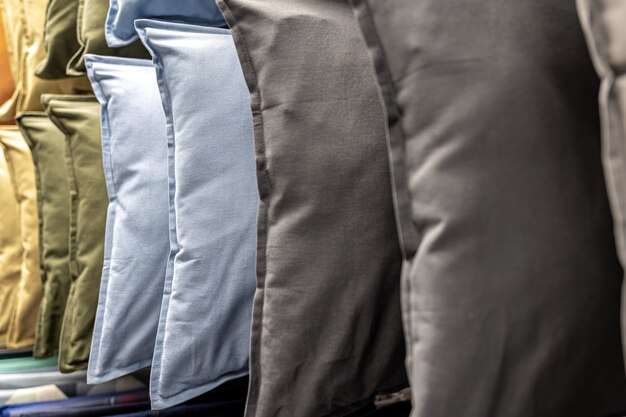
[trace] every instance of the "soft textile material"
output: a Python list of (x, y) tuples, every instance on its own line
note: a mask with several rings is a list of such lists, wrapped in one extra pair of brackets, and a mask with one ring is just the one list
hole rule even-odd
[(0, 7), (0, 104), (6, 102), (12, 95), (15, 89), (15, 85), (11, 68), (9, 53), (7, 46), (7, 38), (5, 35), (2, 13), (2, 9)]
[(42, 268), (41, 273), (44, 286), (44, 293), (39, 315), (33, 355), (38, 358), (42, 358), (57, 354), (62, 323), (71, 281), (69, 270), (69, 216), (70, 198), (66, 167), (64, 161), (65, 150), (64, 148), (65, 136), (52, 122), (45, 113), (27, 113), (18, 117), (18, 124), (31, 149), (38, 179), (38, 196), (40, 227), (40, 252)]
[(41, 94), (46, 93), (82, 94), (90, 91), (89, 83), (86, 77), (78, 77), (73, 79), (57, 80), (43, 80), (35, 75), (35, 69), (44, 56), (43, 34), (46, 5), (46, 0), (5, 0), (0, 3), (4, 20), (5, 32), (8, 37), (8, 47), (13, 74), (16, 87), (12, 97), (0, 106), (0, 121), (8, 121), (13, 119), (17, 113), (32, 110), (43, 110), (40, 100)]
[(219, 3), (233, 34), (251, 96), (254, 117), (257, 171), (262, 200), (258, 226), (257, 279), (251, 345), (251, 383), (247, 417), (313, 417), (345, 414), (361, 407), (376, 394), (405, 387), (406, 381), (399, 294), (401, 259), (395, 226), (383, 114), (367, 52), (347, 1), (312, 0), (227, 0)]
[(106, 41), (110, 47), (119, 47), (128, 45), (138, 38), (134, 25), (135, 19), (150, 18), (156, 18), (171, 21), (176, 21), (220, 27), (226, 24), (214, 0), (181, 0), (177, 1), (165, 0), (110, 0), (110, 6), (106, 22), (105, 31)]
[(152, 363), (168, 257), (170, 252), (169, 233), (169, 211), (166, 124), (154, 68), (151, 61), (88, 55), (85, 59), (93, 89), (102, 106), (102, 140), (105, 175), (109, 200), (106, 231), (104, 266), (88, 372), (88, 383), (100, 383), (148, 366)]
[[(623, 145), (626, 139), (626, 2), (618, 0), (577, 0), (578, 12), (596, 70), (602, 80), (599, 97), (600, 103), (603, 146), (602, 156), (607, 180), (607, 187), (612, 205), (618, 251), (623, 267), (626, 263), (626, 150)], [(622, 316), (626, 316), (624, 306)], [(626, 330), (622, 332), (626, 340)]]
[(461, 0), (353, 0), (366, 40), (370, 46), (387, 111), (401, 228), (410, 230), (421, 239), (405, 242), (411, 265), (404, 286), (408, 302), (406, 314), (410, 352), (409, 368), (415, 417), (449, 417), (601, 416), (626, 410), (624, 374), (620, 336), (620, 289), (623, 274), (617, 259), (601, 162), (597, 99), (598, 85), (577, 19), (575, 3), (538, 0), (486, 0), (474, 3)]
[(19, 215), (19, 207), (3, 149), (0, 145), (0, 202), (0, 217), (3, 221), (0, 221), (0, 307), (0, 348), (6, 348), (6, 339), (15, 302), (15, 297), (21, 276), (22, 262), (22, 248)]
[(106, 43), (104, 27), (109, 6), (109, 0), (79, 0), (78, 19), (77, 30), (80, 47), (74, 56), (68, 64), (67, 71), (68, 75), (78, 75), (86, 73), (84, 58), (85, 54), (94, 54), (112, 56), (144, 58), (150, 58), (149, 54), (139, 40), (125, 47), (119, 48), (109, 48)]
[(15, 195), (19, 206), (19, 221), (22, 247), (21, 274), (19, 284), (16, 290), (6, 341), (6, 347), (16, 349), (33, 345), (39, 308), (42, 295), (42, 287), (40, 273), (39, 253), (38, 218), (35, 171), (31, 153), (28, 146), (17, 127), (5, 127), (0, 130), (0, 145), (3, 149)]
[(189, 25), (142, 20), (135, 22), (142, 40), (153, 56), (168, 128), (167, 135), (170, 188), (170, 263), (165, 283), (164, 296), (151, 376), (151, 398), (154, 409), (169, 407), (201, 394), (225, 382), (247, 374), (252, 300), (255, 284), (256, 217), (259, 198), (256, 186), (251, 116), (248, 103), (248, 95), (229, 30)]
[(65, 135), (65, 158), (71, 199), (70, 206), (70, 234), (69, 249), (70, 273), (72, 280), (61, 332), (59, 352), (59, 367), (62, 372), (69, 372), (87, 367), (102, 271), (104, 238), (107, 204), (107, 195), (102, 160), (100, 121), (100, 105), (94, 97), (45, 95), (43, 99), (46, 111), (53, 122)]
[(36, 68), (36, 75), (45, 79), (57, 79), (66, 77), (66, 70), (68, 63), (80, 47), (77, 37), (77, 24), (79, 0), (48, 0), (46, 12), (45, 30), (44, 35), (45, 56)]

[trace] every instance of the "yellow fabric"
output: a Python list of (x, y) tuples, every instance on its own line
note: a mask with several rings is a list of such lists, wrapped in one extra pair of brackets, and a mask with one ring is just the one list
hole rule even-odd
[(19, 208), (19, 224), (21, 235), (22, 256), (21, 261), (21, 274), (10, 319), (6, 342), (6, 347), (11, 349), (33, 346), (39, 309), (43, 293), (39, 264), (39, 235), (37, 197), (36, 193), (35, 170), (30, 150), (24, 138), (16, 127), (5, 127), (0, 130), (0, 144), (2, 148)]
[(22, 249), (19, 219), (19, 209), (3, 149), (0, 145), (0, 272), (0, 348), (6, 348), (6, 339), (15, 299), (15, 294), (19, 284), (21, 274), (22, 254)]
[(16, 87), (12, 97), (0, 106), (0, 122), (14, 119), (16, 114), (21, 112), (43, 110), (40, 100), (40, 96), (45, 93), (72, 94), (91, 94), (91, 88), (86, 76), (57, 80), (43, 80), (35, 77), (35, 69), (44, 56), (43, 32), (45, 17), (46, 0), (0, 0), (7, 39), (7, 47)]
[(11, 67), (7, 45), (3, 21), (3, 19), (0, 15), (0, 103), (3, 103), (11, 97), (15, 88)]

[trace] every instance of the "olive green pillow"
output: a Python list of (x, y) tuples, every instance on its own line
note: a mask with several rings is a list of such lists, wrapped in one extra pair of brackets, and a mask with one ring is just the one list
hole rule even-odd
[(77, 25), (77, 32), (80, 48), (72, 58), (68, 64), (67, 71), (67, 75), (82, 75), (86, 73), (84, 59), (84, 55), (88, 54), (92, 54), (112, 56), (144, 58), (149, 59), (150, 55), (140, 41), (136, 41), (129, 45), (119, 48), (111, 48), (106, 44), (104, 27), (109, 6), (109, 0), (79, 0), (78, 18)]
[(40, 227), (40, 253), (42, 269), (41, 273), (44, 285), (44, 297), (40, 309), (33, 355), (39, 358), (48, 357), (57, 354), (63, 318), (71, 281), (69, 270), (69, 213), (70, 199), (66, 168), (64, 161), (64, 148), (65, 136), (42, 111), (20, 115), (17, 120), (20, 128), (31, 149), (36, 168)]
[(45, 55), (43, 59), (36, 68), (36, 75), (41, 78), (50, 79), (66, 78), (66, 71), (68, 63), (76, 53), (80, 47), (77, 37), (77, 23), (79, 0), (49, 0), (47, 6), (44, 37)]
[(59, 357), (59, 367), (62, 372), (69, 372), (87, 367), (97, 304), (103, 263), (104, 234), (108, 199), (103, 171), (100, 124), (100, 106), (94, 97), (53, 95), (43, 95), (42, 100), (50, 119), (65, 135), (65, 156), (70, 194), (70, 239), (69, 243), (70, 271), (72, 281), (60, 338)]

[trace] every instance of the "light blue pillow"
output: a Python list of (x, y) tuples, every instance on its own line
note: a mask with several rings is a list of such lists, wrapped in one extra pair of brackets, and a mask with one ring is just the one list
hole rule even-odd
[(225, 27), (226, 23), (214, 0), (111, 0), (105, 26), (105, 37), (109, 47), (120, 47), (128, 45), (138, 38), (134, 25), (135, 19), (148, 18), (155, 18), (170, 21), (177, 21), (219, 27)]
[(259, 201), (254, 153), (252, 116), (249, 104), (249, 95), (230, 30), (149, 20), (137, 20), (136, 26), (141, 39), (153, 56), (168, 126), (169, 174), (176, 182), (170, 184), (170, 207), (175, 218), (172, 239), (173, 268), (166, 278), (165, 293), (151, 376), (151, 397), (153, 408), (159, 409), (175, 405), (201, 394), (227, 381), (247, 374), (252, 303), (255, 287), (256, 220)]
[(93, 89), (101, 105), (103, 160), (109, 200), (105, 239), (104, 265), (87, 377), (90, 384), (101, 383), (151, 365), (159, 318), (168, 256), (170, 251), (169, 234), (169, 214), (166, 125), (154, 68), (150, 60), (86, 55), (85, 62)]

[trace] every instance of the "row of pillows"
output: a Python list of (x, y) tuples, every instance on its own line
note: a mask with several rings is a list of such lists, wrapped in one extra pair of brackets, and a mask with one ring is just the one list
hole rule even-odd
[[(59, 367), (65, 372), (81, 369), (88, 362), (88, 383), (101, 383), (152, 365), (151, 396), (154, 408), (167, 408), (203, 393), (227, 381), (247, 375), (251, 311), (255, 282), (256, 217), (259, 198), (256, 185), (251, 117), (248, 107), (248, 94), (229, 30), (151, 21), (137, 21), (143, 38), (155, 58), (157, 70), (149, 60), (86, 55), (87, 70), (100, 104), (91, 97), (45, 95), (43, 100), (47, 113), (24, 113), (17, 120), (31, 149), (36, 168), (41, 222), (41, 250), (45, 296), (42, 303), (35, 355), (46, 356), (55, 353), (59, 338)], [(192, 84), (178, 76), (198, 67), (212, 67)], [(172, 54), (172, 44), (188, 44), (184, 60)], [(164, 99), (162, 106), (157, 77), (158, 72)], [(173, 112), (189, 116), (173, 121)]]
[[(256, 289), (253, 302), (250, 347), (250, 390), (246, 415), (257, 417), (343, 415), (369, 401), (373, 395), (405, 387), (404, 342), (416, 416), (604, 415), (626, 409), (619, 310), (622, 275), (616, 252), (625, 257), (621, 143), (624, 139), (623, 90), (623, 7), (610, 2), (579, 0), (578, 8), (594, 63), (605, 81), (601, 91), (603, 140), (601, 153), (597, 101), (598, 85), (574, 4), (554, 6), (546, 2), (434, 0), (415, 4), (407, 0), (298, 1), (290, 0), (220, 0), (219, 5), (231, 29), (251, 101), (260, 205), (256, 233)], [(155, 23), (138, 22), (139, 33), (153, 53), (166, 123), (169, 194), (178, 173), (189, 176), (182, 189), (207, 179), (188, 164), (202, 140), (180, 150), (175, 141), (204, 128), (207, 114), (224, 104), (197, 106), (216, 59), (168, 73), (168, 57), (183, 65), (194, 57), (190, 42), (166, 42)], [(169, 266), (174, 272), (171, 288), (165, 287), (163, 348), (167, 347), (169, 311), (183, 327), (195, 318), (175, 315), (188, 299), (174, 287), (177, 260), (201, 266), (204, 258), (191, 254), (198, 248), (190, 229), (171, 221)], [(196, 374), (180, 375), (184, 385), (153, 393), (154, 400), (175, 398), (202, 386)], [(209, 376), (204, 359), (214, 341), (202, 338), (202, 349), (188, 351), (177, 363), (189, 362)], [(179, 201), (175, 192), (168, 214), (200, 213), (194, 193)], [(116, 63), (95, 57), (90, 77), (96, 82), (99, 67)], [(107, 230), (107, 259), (112, 261), (117, 241)], [(115, 200), (113, 224), (122, 217), (121, 204)], [(152, 373), (163, 380), (168, 372), (155, 366)], [(159, 351), (158, 332), (155, 358), (167, 356), (167, 350)], [(615, 223), (611, 222), (607, 185)], [(196, 326), (189, 326), (186, 334), (195, 335)], [(110, 265), (105, 279), (114, 281)], [(400, 281), (403, 254), (405, 271)]]

